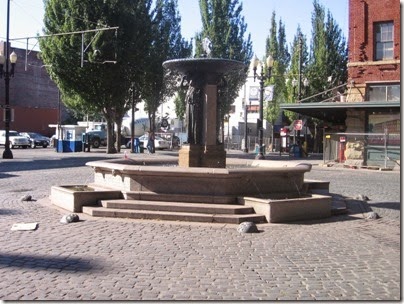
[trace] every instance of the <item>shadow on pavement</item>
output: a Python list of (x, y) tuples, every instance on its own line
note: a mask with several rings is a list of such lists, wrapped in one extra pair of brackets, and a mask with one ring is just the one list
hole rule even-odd
[(0, 215), (3, 216), (7, 216), (18, 215), (24, 213), (20, 210), (16, 209), (0, 209)]
[(375, 207), (384, 209), (399, 210), (401, 209), (401, 203), (399, 202), (385, 202), (375, 203), (367, 202), (367, 203), (370, 208)]
[(11, 267), (25, 269), (39, 269), (52, 271), (57, 270), (62, 271), (73, 272), (71, 271), (84, 272), (91, 271), (95, 268), (99, 268), (94, 266), (94, 260), (87, 259), (82, 257), (78, 258), (70, 257), (65, 257), (39, 256), (19, 254), (14, 254), (0, 253), (0, 264), (2, 267)]
[(23, 161), (19, 160), (5, 162), (1, 163), (0, 169), (0, 178), (4, 178), (13, 176), (13, 175), (1, 172), (13, 172), (35, 170), (65, 168), (80, 167), (85, 166), (86, 163), (90, 161), (110, 159), (110, 157), (89, 156), (87, 157), (70, 157), (54, 159), (33, 159), (28, 161), (24, 160)]

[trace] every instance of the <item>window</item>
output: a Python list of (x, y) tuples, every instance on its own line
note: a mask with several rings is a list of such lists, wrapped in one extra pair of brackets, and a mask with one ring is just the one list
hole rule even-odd
[(381, 23), (375, 23), (375, 50), (376, 48), (375, 60), (386, 60), (393, 59), (394, 52), (393, 47), (393, 22), (385, 22)]
[(398, 84), (390, 84), (388, 85), (384, 84), (380, 84), (376, 85), (372, 85), (368, 87), (368, 100), (371, 101), (399, 101), (400, 99), (400, 85)]

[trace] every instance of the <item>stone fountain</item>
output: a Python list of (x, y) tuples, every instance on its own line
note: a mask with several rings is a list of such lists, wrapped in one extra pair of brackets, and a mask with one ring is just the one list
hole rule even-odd
[(179, 167), (208, 167), (212, 168), (219, 167), (223, 168), (226, 167), (226, 154), (223, 143), (219, 143), (217, 131), (218, 119), (218, 106), (217, 102), (218, 86), (225, 83), (224, 75), (230, 72), (238, 71), (242, 70), (245, 66), (242, 62), (233, 60), (212, 58), (194, 58), (190, 59), (184, 59), (170, 60), (163, 63), (164, 67), (170, 70), (175, 71), (183, 75), (182, 86), (186, 82), (188, 85), (188, 89), (185, 102), (187, 103), (187, 123), (188, 137), (187, 144), (182, 146), (179, 152)]
[(228, 73), (241, 71), (246, 66), (241, 62), (227, 59), (209, 58), (209, 48), (205, 47), (207, 56), (203, 58), (177, 59), (164, 62), (163, 66), (182, 75), (182, 85), (188, 85), (188, 90), (186, 95), (188, 143), (181, 148), (178, 159), (166, 158), (140, 157), (90, 162), (86, 164), (94, 169), (94, 182), (88, 185), (71, 185), (52, 187), (51, 200), (53, 204), (73, 212), (84, 212), (94, 216), (104, 216), (149, 219), (195, 221), (204, 222), (240, 223), (245, 221), (262, 222), (284, 222), (329, 217), (331, 213), (331, 197), (327, 195), (328, 183), (314, 181), (308, 182), (304, 180), (304, 174), (312, 169), (310, 164), (282, 167), (267, 167), (265, 161), (254, 161), (242, 167), (226, 168), (226, 154), (223, 144), (218, 141), (218, 109), (217, 100), (218, 88), (224, 84)]

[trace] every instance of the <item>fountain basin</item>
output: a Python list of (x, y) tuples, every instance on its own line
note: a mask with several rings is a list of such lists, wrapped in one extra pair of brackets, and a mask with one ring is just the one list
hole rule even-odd
[(316, 194), (311, 194), (309, 195), (303, 195), (299, 197), (289, 197), (281, 199), (275, 198), (267, 198), (245, 197), (239, 198), (239, 202), (244, 205), (254, 208), (255, 212), (259, 214), (263, 214), (269, 223), (280, 223), (297, 221), (302, 220), (312, 220), (326, 218), (331, 216), (332, 202), (331, 196)]
[(219, 74), (224, 74), (228, 73), (232, 71), (239, 71), (246, 67), (242, 62), (234, 60), (218, 58), (185, 58), (183, 59), (175, 59), (166, 61), (163, 63), (163, 67), (171, 70), (176, 71), (182, 74), (195, 73), (200, 73), (204, 74), (208, 73)]
[[(235, 164), (229, 168), (190, 168), (178, 167), (178, 159), (118, 159), (88, 162), (86, 165), (94, 168), (94, 183), (87, 185), (69, 185), (51, 188), (51, 203), (72, 212), (82, 212), (95, 216), (153, 219), (163, 220), (168, 218), (172, 220), (205, 221), (235, 223), (246, 221), (277, 223), (324, 218), (331, 216), (331, 197), (312, 192), (317, 186), (317, 181), (305, 182), (303, 174), (311, 170), (311, 164), (299, 164), (292, 167), (265, 167), (262, 161), (242, 164)], [(244, 205), (249, 214), (217, 215), (216, 208), (226, 205), (225, 210), (232, 210)], [(193, 213), (188, 212), (192, 206)]]
[(304, 173), (311, 171), (311, 165), (304, 164), (293, 167), (268, 167), (230, 168), (205, 168), (193, 167), (187, 168), (174, 166), (176, 162), (172, 162), (171, 166), (147, 165), (132, 164), (125, 160), (105, 160), (89, 162), (85, 165), (95, 168), (94, 185), (109, 188), (126, 192), (131, 191), (143, 191), (166, 194), (210, 195), (215, 196), (262, 196), (269, 193), (293, 193), (299, 195), (304, 191)]
[(73, 212), (82, 212), (82, 207), (84, 206), (93, 205), (97, 204), (98, 200), (103, 199), (117, 199), (122, 198), (122, 194), (120, 191), (112, 190), (102, 190), (86, 185), (64, 185), (60, 186), (51, 186), (51, 203), (66, 210)]

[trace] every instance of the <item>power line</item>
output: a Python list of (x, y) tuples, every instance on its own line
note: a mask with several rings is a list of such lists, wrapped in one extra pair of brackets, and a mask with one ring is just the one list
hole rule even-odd
[[(29, 39), (37, 39), (37, 41), (40, 39), (50, 37), (54, 37), (68, 35), (73, 35), (80, 34), (82, 35), (81, 56), (81, 67), (83, 67), (84, 63), (84, 54), (87, 50), (91, 43), (100, 32), (104, 31), (115, 30), (115, 38), (117, 35), (117, 31), (120, 27), (104, 27), (106, 28), (94, 29), (86, 30), (52, 34), (35, 36), (9, 39), (11, 41), (26, 40), (26, 47), (25, 66), (25, 70), (27, 70), (28, 63), (27, 62), (29, 53), (33, 50), (28, 50)], [(92, 32), (96, 32), (96, 36), (92, 38), (89, 44), (85, 47), (84, 44), (84, 34), (86, 33), (90, 33)], [(116, 53), (115, 56), (115, 60), (110, 60), (103, 62), (106, 63), (116, 63)], [(33, 46), (35, 47), (37, 43)]]

